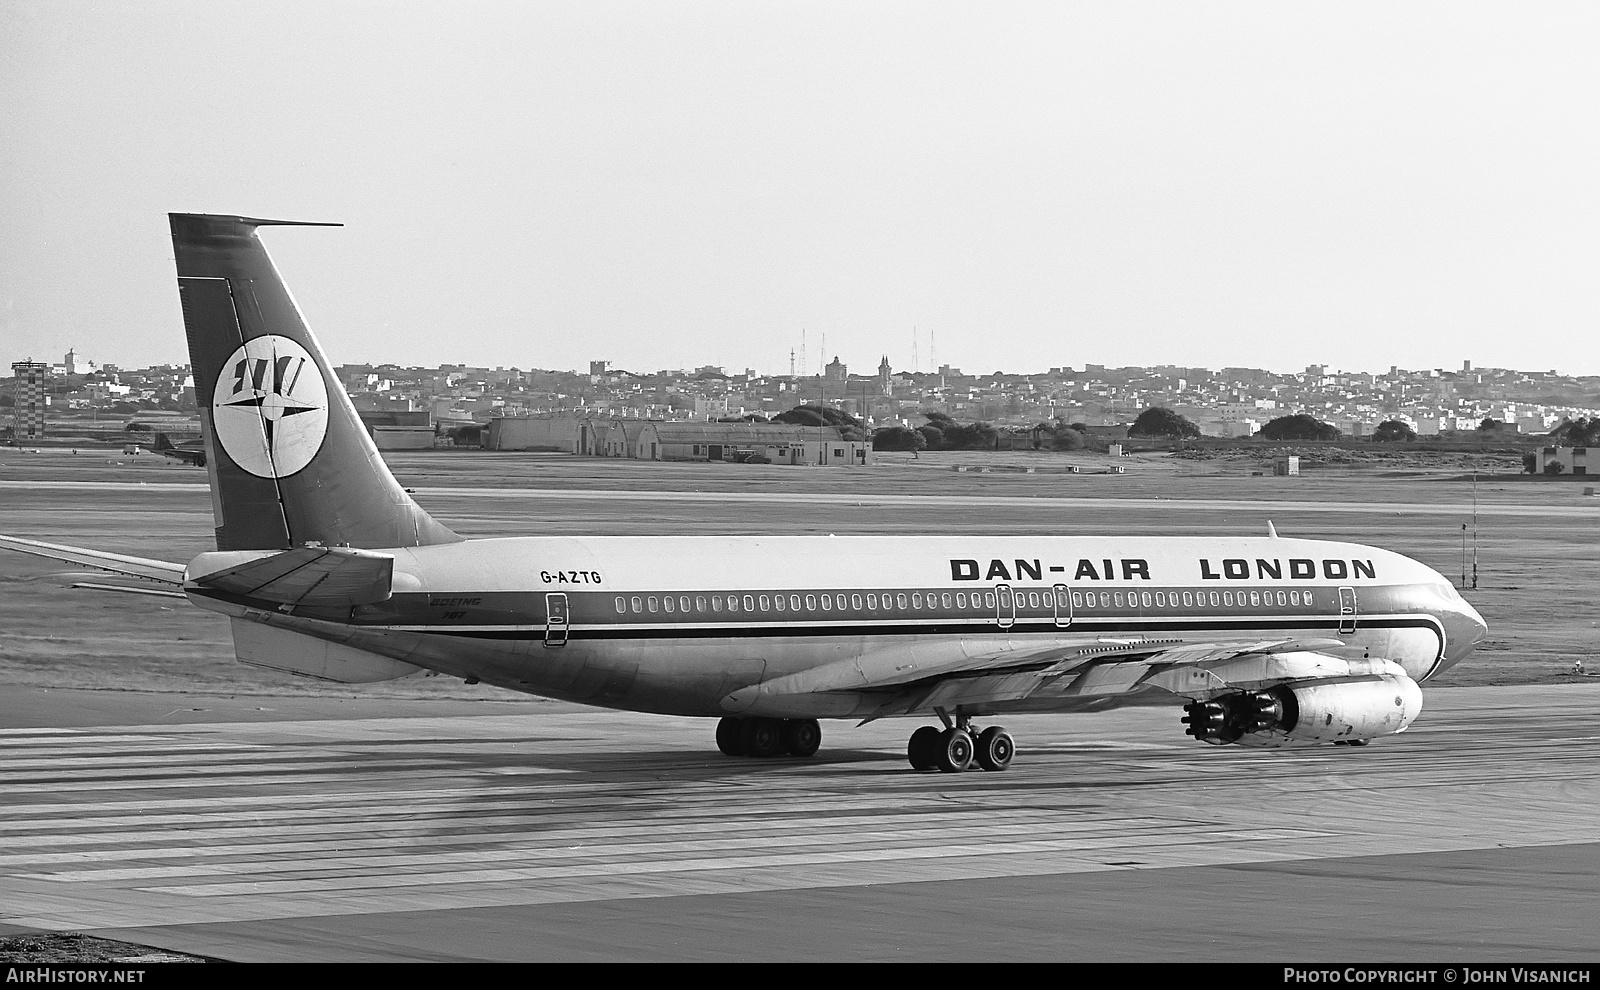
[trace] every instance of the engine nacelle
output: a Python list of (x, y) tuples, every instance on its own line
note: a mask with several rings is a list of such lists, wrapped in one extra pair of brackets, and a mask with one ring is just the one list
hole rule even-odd
[(1404, 731), (1422, 710), (1422, 694), (1419, 685), (1409, 677), (1394, 675), (1368, 680), (1333, 683), (1306, 682), (1278, 686), (1264, 691), (1230, 694), (1186, 706), (1187, 733), (1202, 741), (1218, 745), (1233, 743), (1263, 748), (1334, 743), (1357, 743)]

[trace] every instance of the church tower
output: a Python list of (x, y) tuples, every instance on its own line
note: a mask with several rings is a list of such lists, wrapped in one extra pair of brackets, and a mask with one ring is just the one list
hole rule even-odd
[(881, 395), (892, 395), (891, 372), (891, 367), (885, 354), (878, 365), (878, 384)]

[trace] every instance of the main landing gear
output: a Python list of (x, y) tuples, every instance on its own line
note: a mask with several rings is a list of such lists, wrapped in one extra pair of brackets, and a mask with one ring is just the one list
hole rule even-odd
[(771, 757), (783, 754), (803, 758), (812, 756), (820, 747), (821, 731), (818, 721), (809, 719), (743, 718), (725, 717), (719, 721), (716, 731), (716, 739), (719, 750), (729, 756)]
[(907, 749), (909, 762), (918, 772), (935, 769), (949, 773), (961, 772), (970, 768), (974, 762), (984, 770), (994, 772), (1004, 771), (1009, 767), (1015, 755), (1015, 744), (1011, 735), (1002, 727), (993, 726), (976, 734), (970, 724), (970, 716), (958, 710), (954, 722), (944, 710), (935, 709), (945, 726), (944, 730), (931, 726), (920, 727), (911, 737)]

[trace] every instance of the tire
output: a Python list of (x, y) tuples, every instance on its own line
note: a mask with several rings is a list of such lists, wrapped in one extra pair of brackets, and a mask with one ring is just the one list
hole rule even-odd
[(782, 750), (781, 726), (778, 720), (767, 718), (745, 718), (741, 728), (740, 743), (745, 755), (760, 758), (767, 758), (777, 754)]
[(938, 765), (937, 751), (940, 745), (941, 731), (933, 726), (923, 726), (914, 732), (909, 741), (907, 751), (909, 762), (916, 771), (926, 771), (935, 769)]
[(1008, 769), (1015, 755), (1015, 743), (1010, 734), (1001, 727), (996, 726), (985, 730), (978, 738), (976, 746), (976, 759), (980, 767), (985, 771), (998, 772)]
[(822, 734), (820, 726), (815, 719), (784, 720), (781, 732), (782, 747), (789, 755), (801, 758), (811, 757), (820, 747)]
[(975, 745), (971, 735), (962, 729), (956, 728), (940, 733), (937, 754), (937, 765), (940, 770), (947, 773), (965, 772), (972, 764), (975, 752)]
[(716, 729), (716, 741), (718, 748), (723, 754), (736, 757), (745, 755), (741, 740), (743, 720), (735, 717), (725, 717), (718, 721)]

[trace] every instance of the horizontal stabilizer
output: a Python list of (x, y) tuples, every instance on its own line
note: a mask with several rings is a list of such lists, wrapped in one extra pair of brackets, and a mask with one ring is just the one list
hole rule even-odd
[(343, 547), (301, 547), (205, 573), (206, 562), (220, 558), (238, 558), (238, 553), (202, 554), (191, 566), (191, 572), (203, 575), (190, 580), (193, 586), (280, 604), (328, 607), (351, 607), (387, 601), (392, 595), (393, 556)]
[(7, 549), (105, 571), (173, 585), (182, 584), (185, 565), (156, 560), (5, 536), (0, 536), (0, 549)]

